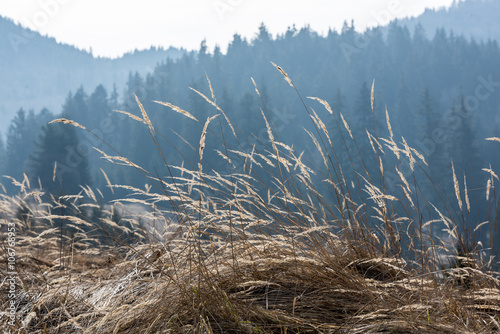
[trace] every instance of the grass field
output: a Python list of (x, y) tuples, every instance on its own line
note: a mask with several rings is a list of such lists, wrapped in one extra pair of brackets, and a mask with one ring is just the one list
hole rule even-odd
[[(336, 152), (342, 149), (354, 157), (356, 138), (342, 115), (337, 118), (338, 132), (330, 133), (323, 120), (305, 104), (313, 103), (333, 117), (337, 115), (324, 100), (315, 99), (304, 100), (305, 112), (309, 112), (315, 128), (309, 134), (322, 164), (311, 167), (300, 152), (277, 140), (266, 110), (262, 111), (269, 140), (265, 151), (242, 152), (221, 142), (220, 156), (231, 166), (237, 159), (242, 167), (223, 174), (202, 167), (206, 138), (211, 135), (210, 124), (223, 123), (232, 130), (224, 135), (238, 137), (238, 129), (218, 106), (210, 85), (211, 96), (203, 96), (215, 109), (214, 115), (205, 121), (198, 145), (198, 161), (194, 168), (170, 165), (171, 177), (160, 178), (143, 170), (146, 179), (163, 191), (151, 191), (124, 185), (108, 185), (111, 189), (124, 188), (134, 195), (105, 206), (101, 206), (98, 191), (83, 187), (80, 196), (51, 197), (25, 180), (18, 182), (19, 196), (2, 196), (1, 295), (2, 317), (0, 328), (6, 333), (418, 333), (495, 333), (500, 331), (500, 282), (494, 269), (497, 259), (489, 257), (466, 233), (459, 213), (449, 218), (435, 207), (437, 219), (425, 221), (423, 210), (431, 204), (423, 202), (412, 182), (397, 169), (399, 192), (390, 195), (384, 187), (384, 175), (395, 166), (384, 163), (386, 154), (392, 159), (409, 161), (412, 172), (426, 165), (425, 158), (403, 140), (394, 138), (387, 113), (388, 139), (370, 135), (378, 175), (368, 175), (364, 163), (339, 166)], [(457, 206), (465, 212), (470, 211), (468, 194), (453, 172)], [(115, 212), (127, 203), (138, 204), (151, 209), (125, 219)], [(138, 101), (143, 116), (130, 116), (148, 127), (153, 140), (158, 141), (158, 131)], [(109, 161), (140, 168), (126, 158), (102, 153)], [(345, 180), (343, 168), (353, 168), (357, 176), (355, 180)], [(332, 146), (332, 136), (341, 136), (345, 146), (340, 148)], [(165, 102), (174, 111), (194, 119), (189, 112)], [(434, 235), (433, 225), (443, 226), (447, 233)], [(294, 85), (284, 70), (275, 66), (294, 90)], [(318, 188), (316, 179), (321, 179), (326, 193)], [(71, 121), (60, 119), (69, 126), (82, 126)], [(153, 222), (157, 228), (147, 227), (144, 222)], [(266, 174), (273, 184), (261, 179)]]

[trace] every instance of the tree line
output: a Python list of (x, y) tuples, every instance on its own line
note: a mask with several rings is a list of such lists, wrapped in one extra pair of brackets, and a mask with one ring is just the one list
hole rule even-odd
[[(267, 134), (262, 112), (271, 120), (279, 140), (306, 152), (311, 162), (320, 160), (304, 129), (311, 129), (312, 124), (299, 98), (269, 62), (273, 61), (283, 67), (293, 81), (302, 97), (317, 96), (329, 102), (336, 116), (342, 114), (358, 138), (360, 156), (365, 157), (367, 169), (376, 170), (366, 129), (382, 137), (388, 135), (385, 121), (387, 108), (397, 141), (404, 140), (422, 153), (431, 166), (433, 179), (439, 180), (444, 191), (452, 191), (451, 160), (457, 174), (474, 180), (476, 189), (481, 188), (488, 175), (480, 169), (499, 166), (500, 162), (493, 143), (484, 141), (486, 137), (498, 136), (500, 121), (496, 116), (500, 103), (500, 69), (497, 65), (500, 54), (497, 41), (474, 41), (439, 28), (431, 39), (427, 38), (421, 25), (411, 31), (393, 22), (386, 31), (376, 27), (359, 34), (353, 24), (345, 24), (341, 31), (330, 30), (324, 37), (307, 27), (299, 29), (291, 27), (282, 35), (272, 36), (264, 25), (260, 26), (255, 37), (251, 41), (235, 34), (225, 54), (217, 46), (211, 53), (203, 41), (198, 52), (185, 53), (180, 59), (169, 59), (157, 64), (153, 72), (144, 76), (130, 72), (124, 92), (108, 91), (100, 84), (90, 95), (82, 88), (68, 95), (60, 113), (56, 115), (45, 109), (38, 112), (19, 110), (7, 133), (5, 143), (0, 142), (2, 173), (21, 180), (25, 172), (34, 185), (40, 183), (52, 192), (77, 192), (80, 184), (90, 184), (101, 189), (107, 189), (103, 170), (112, 182), (142, 187), (146, 181), (143, 174), (136, 169), (110, 165), (100, 158), (94, 147), (111, 154), (112, 148), (160, 178), (170, 174), (167, 163), (197, 168), (198, 143), (205, 120), (217, 112), (197, 92), (210, 96), (209, 78), (218, 104), (228, 115), (238, 132), (253, 145), (235, 138), (225, 121), (209, 129), (204, 157), (208, 170), (226, 171), (228, 162), (220, 158), (222, 140), (230, 147), (249, 153), (255, 150), (265, 155)], [(158, 133), (158, 142), (152, 141), (147, 126), (113, 110), (121, 110), (141, 116), (135, 96), (143, 105)], [(93, 132), (100, 140), (93, 135), (61, 124), (47, 124), (49, 120), (62, 116), (75, 120)], [(319, 113), (333, 134), (337, 131), (336, 119), (308, 100), (306, 104)], [(339, 147), (338, 158), (344, 164), (348, 159), (340, 135), (332, 135), (333, 147)], [(198, 121), (187, 118), (154, 101), (169, 102), (191, 113)], [(371, 107), (370, 88), (375, 78), (373, 112)], [(256, 94), (251, 78), (255, 80), (261, 95)], [(437, 186), (431, 182), (423, 181), (430, 190)], [(355, 178), (357, 173), (346, 171), (347, 178)], [(4, 179), (3, 184), (11, 191), (10, 181)]]

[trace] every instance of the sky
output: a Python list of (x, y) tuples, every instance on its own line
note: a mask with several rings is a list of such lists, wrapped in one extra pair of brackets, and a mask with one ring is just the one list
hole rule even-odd
[(202, 40), (206, 39), (210, 51), (218, 44), (224, 51), (236, 32), (249, 39), (255, 38), (259, 26), (262, 21), (273, 35), (284, 33), (294, 23), (298, 29), (307, 25), (320, 34), (326, 34), (330, 28), (340, 30), (344, 21), (354, 21), (357, 30), (362, 31), (368, 27), (383, 25), (396, 18), (419, 15), (427, 8), (449, 7), (454, 0), (300, 0), (140, 0), (0, 0), (0, 15), (11, 18), (17, 23), (48, 36), (54, 37), (57, 41), (73, 45), (81, 49), (92, 50), (94, 56), (117, 57), (136, 49), (148, 49), (152, 46), (175, 47), (191, 50), (198, 50)]

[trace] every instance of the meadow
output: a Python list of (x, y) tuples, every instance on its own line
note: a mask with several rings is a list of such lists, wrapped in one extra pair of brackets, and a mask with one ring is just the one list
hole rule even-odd
[[(488, 183), (473, 193), (493, 202), (492, 218), (479, 226), (470, 215), (474, 203), (466, 179), (456, 175), (453, 165), (453, 198), (442, 193), (442, 203), (426, 202), (428, 187), (419, 187), (416, 175), (426, 174), (434, 185), (439, 182), (423, 172), (428, 169), (426, 158), (403, 139), (394, 137), (390, 120), (390, 111), (386, 111), (385, 137), (378, 136), (376, 129), (367, 129), (367, 133), (353, 133), (343, 114), (338, 114), (323, 99), (302, 97), (285, 71), (279, 65), (273, 65), (301, 101), (314, 129), (308, 132), (315, 153), (300, 151), (280, 141), (264, 105), (257, 115), (265, 120), (265, 143), (243, 136), (230, 113), (220, 108), (209, 79), (210, 96), (198, 92), (214, 110), (214, 115), (200, 121), (189, 112), (167, 102), (161, 102), (166, 107), (204, 125), (196, 145), (197, 161), (174, 166), (164, 160), (170, 175), (160, 176), (137, 165), (118, 152), (111, 154), (99, 149), (103, 159), (135, 169), (144, 175), (145, 188), (107, 183), (110, 190), (127, 190), (130, 195), (103, 205), (100, 190), (84, 186), (79, 194), (55, 196), (29, 180), (12, 180), (20, 191), (17, 196), (2, 195), (0, 203), (1, 221), (1, 330), (6, 333), (448, 333), (495, 333), (500, 331), (500, 282), (498, 278), (498, 239), (495, 182), (499, 182), (497, 174), (490, 168)], [(162, 136), (137, 98), (141, 116), (124, 111), (131, 121), (143, 123), (162, 156)], [(214, 170), (203, 160), (208, 138), (219, 144), (219, 158), (229, 166), (223, 171)], [(361, 155), (357, 144), (362, 136), (369, 139), (373, 156)], [(389, 192), (386, 175), (397, 175), (397, 191)], [(53, 120), (88, 132), (85, 126), (68, 119)], [(478, 240), (476, 230), (489, 227), (489, 240)], [(349, 165), (338, 164), (340, 154), (348, 155)], [(124, 215), (132, 204), (145, 209)], [(334, 136), (342, 140), (344, 146), (336, 147), (331, 143)], [(333, 129), (319, 114), (335, 120)], [(250, 143), (251, 150), (241, 150), (242, 142)], [(370, 98), (373, 112), (375, 83)], [(401, 171), (402, 161), (410, 169)]]

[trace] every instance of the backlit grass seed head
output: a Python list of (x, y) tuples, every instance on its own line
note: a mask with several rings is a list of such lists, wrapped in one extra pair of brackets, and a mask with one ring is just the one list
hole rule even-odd
[(210, 80), (206, 72), (205, 73), (205, 74), (209, 87), (211, 94), (212, 99), (215, 104), (216, 104), (216, 99), (212, 85)]
[(110, 156), (101, 150), (95, 147), (92, 147), (101, 154), (103, 159), (104, 159), (112, 163), (118, 164), (121, 165), (129, 166), (147, 173), (145, 169), (126, 158), (121, 156)]
[(199, 144), (199, 149), (200, 163), (203, 158), (203, 152), (204, 152), (206, 136), (207, 132), (207, 128), (210, 122), (217, 117), (218, 117), (218, 115), (214, 115), (214, 116), (207, 118), (207, 120), (204, 125), (202, 132), (202, 133)]
[(139, 107), (144, 120), (152, 134), (156, 133), (155, 132), (154, 128), (144, 108), (142, 104), (139, 100), (137, 96), (134, 94), (135, 99)]
[(395, 169), (397, 173), (400, 178), (400, 179), (404, 184), (407, 190), (411, 193), (411, 190), (409, 184), (403, 174), (397, 167), (396, 165)]
[(48, 124), (56, 123), (60, 123), (67, 124), (80, 128), (84, 130), (87, 130), (84, 126), (74, 121), (66, 119), (67, 118), (58, 118), (60, 119), (56, 119), (49, 122)]
[(295, 88), (289, 76), (288, 75), (281, 67), (277, 65), (273, 62), (270, 63), (274, 66), (274, 67), (278, 69), (285, 78), (285, 79), (292, 88)]
[(410, 203), (411, 207), (415, 208), (415, 206), (411, 197), (411, 195), (410, 195), (405, 187), (401, 186), (401, 187), (403, 191), (405, 196)]
[(161, 105), (166, 106), (179, 113), (189, 118), (199, 122), (192, 114), (187, 111), (180, 108), (170, 103), (166, 102), (156, 101), (152, 101), (154, 102)]
[(413, 153), (427, 166), (428, 166), (428, 165), (423, 155), (419, 153), (416, 149), (412, 148), (410, 148)]
[(390, 139), (393, 143), (394, 141), (393, 137), (394, 137), (391, 124), (390, 121), (389, 112), (388, 114), (387, 106), (386, 109), (386, 121), (389, 133), (390, 133)]
[(189, 88), (203, 98), (210, 104), (216, 108), (219, 112), (221, 112), (226, 120), (226, 121), (230, 127), (235, 138), (238, 138), (236, 134), (235, 130), (233, 126), (225, 112), (218, 106), (215, 100), (211, 100), (206, 96), (202, 93), (195, 89), (191, 87)]
[(371, 104), (371, 109), (373, 113), (374, 109), (374, 90), (375, 78), (372, 83), (371, 92), (371, 96), (370, 100)]
[(369, 130), (365, 129), (366, 132), (369, 140), (370, 146), (371, 146), (373, 151), (375, 152), (373, 153), (377, 153), (377, 152), (374, 145), (372, 140), (371, 135), (368, 131)]
[(266, 125), (266, 127), (269, 138), (270, 141), (276, 154), (278, 154), (278, 151), (273, 134), (271, 128), (267, 119), (264, 114), (264, 113), (261, 108), (261, 113)]
[(412, 154), (412, 152), (404, 137), (402, 137), (404, 148), (405, 146), (405, 150), (403, 151), (408, 158), (409, 160), (410, 168), (413, 173), (414, 170), (414, 165), (416, 161), (415, 160)]
[(460, 194), (459, 184), (457, 179), (454, 167), (453, 161), (451, 162), (452, 168), (453, 179), (454, 185), (455, 193), (458, 203), (460, 210), (462, 210), (462, 202)]
[(470, 204), (469, 200), (467, 184), (466, 179), (465, 173), (464, 175), (464, 191), (466, 204), (468, 212), (470, 212)]
[(487, 202), (489, 200), (490, 192), (491, 189), (493, 185), (492, 184), (492, 179), (490, 179), (492, 178), (488, 179), (486, 187), (486, 198)]
[(399, 148), (394, 140), (389, 140), (384, 138), (380, 138), (381, 141), (385, 142), (385, 146), (391, 150), (398, 160), (400, 159), (400, 152), (402, 152), (403, 151)]
[(101, 167), (100, 169), (106, 181), (107, 185), (111, 191), (112, 193), (113, 194), (114, 194), (114, 190), (112, 185), (107, 175), (103, 169)]
[(304, 129), (309, 136), (310, 136), (314, 143), (317, 149), (320, 153), (323, 159), (324, 164), (327, 168), (328, 167), (328, 163), (325, 155), (321, 146), (315, 136), (306, 129), (304, 127)]
[(343, 114), (340, 111), (340, 115), (343, 123), (351, 138), (351, 139), (355, 139), (354, 138), (350, 129), (348, 125), (348, 124), (344, 118)]
[(311, 114), (311, 117), (317, 126), (317, 127), (322, 129), (323, 132), (327, 138), (330, 145), (331, 146), (333, 146), (329, 133), (325, 125), (322, 120), (321, 120), (317, 114), (314, 109), (311, 108), (314, 114), (314, 118)]
[(52, 181), (55, 182), (56, 177), (57, 165), (57, 161), (55, 161), (54, 164), (53, 172), (53, 176)]
[(141, 118), (129, 112), (125, 111), (118, 110), (114, 110), (114, 112), (120, 113), (125, 115), (132, 119), (141, 123), (146, 124), (146, 122)]
[(484, 171), (490, 174), (490, 176), (495, 178), (500, 181), (500, 180), (496, 173), (492, 170), (491, 165), (491, 163), (489, 167), (490, 168), (486, 168), (482, 169)]
[(326, 101), (316, 97), (308, 97), (308, 99), (316, 100), (317, 101), (322, 104), (329, 113), (333, 115), (333, 111), (329, 104)]
[(255, 88), (255, 90), (259, 97), (261, 97), (261, 95), (257, 85), (254, 79), (253, 78), (252, 76), (251, 79), (251, 80)]
[(491, 138), (486, 138), (487, 141), (495, 141), (500, 142), (500, 138), (496, 137), (489, 137)]

